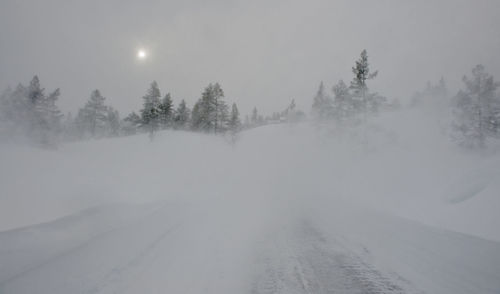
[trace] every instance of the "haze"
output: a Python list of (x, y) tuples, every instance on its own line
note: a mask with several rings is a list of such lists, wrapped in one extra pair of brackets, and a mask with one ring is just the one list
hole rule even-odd
[(0, 0), (0, 294), (141, 293), (356, 294), (500, 294), (500, 1), (381, 1), (154, 1)]
[[(294, 98), (299, 106), (306, 110), (320, 80), (330, 85), (342, 78), (349, 80), (353, 62), (363, 49), (368, 49), (372, 66), (381, 73), (371, 86), (376, 90), (384, 89), (384, 94), (390, 98), (405, 99), (428, 82), (444, 76), (452, 88), (458, 87), (463, 74), (476, 64), (487, 64), (491, 74), (500, 74), (499, 1), (466, 1), (462, 0), (418, 1), (135, 1), (50, 1), (3, 0), (0, 6), (0, 88), (28, 81), (36, 73), (48, 87), (61, 87), (60, 107), (65, 111), (75, 111), (84, 104), (93, 89), (99, 88), (105, 97), (124, 115), (139, 108), (143, 94), (152, 80), (157, 80), (161, 88), (172, 93), (174, 100), (185, 99), (191, 105), (199, 98), (202, 88), (212, 81), (221, 83), (229, 100), (237, 102), (243, 113), (249, 113), (254, 106), (266, 113), (281, 110)], [(139, 47), (148, 48), (151, 56), (147, 62), (138, 63), (135, 57)]]

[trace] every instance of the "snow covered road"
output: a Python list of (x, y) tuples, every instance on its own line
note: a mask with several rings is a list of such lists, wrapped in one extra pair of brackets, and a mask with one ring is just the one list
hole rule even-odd
[[(386, 222), (384, 226), (388, 231), (381, 230), (372, 235), (350, 224), (350, 216), (338, 214), (336, 220), (344, 225), (332, 225), (326, 222), (318, 223), (321, 218), (302, 215), (283, 214), (273, 220), (272, 225), (258, 220), (249, 221), (253, 208), (246, 212), (229, 209), (215, 214), (203, 207), (180, 204), (157, 204), (151, 205), (111, 205), (93, 209), (49, 223), (1, 233), (0, 266), (0, 293), (250, 293), (472, 293), (497, 293), (500, 286), (500, 244), (449, 232), (439, 239), (434, 239), (432, 228), (387, 217), (376, 220), (375, 214), (360, 221), (370, 220), (374, 223)], [(406, 230), (420, 234), (413, 240), (400, 232)], [(437, 249), (444, 250), (439, 259), (435, 257)], [(469, 251), (471, 244), (481, 252)], [(400, 237), (385, 238), (390, 232)], [(350, 226), (349, 233), (341, 228)], [(369, 225), (365, 227), (367, 231), (374, 229)], [(24, 240), (21, 247), (18, 240)]]
[(242, 135), (241, 142), (233, 146), (218, 138), (183, 132), (163, 132), (152, 142), (142, 136), (69, 144), (57, 152), (3, 147), (0, 169), (2, 191), (0, 198), (0, 294), (47, 293), (189, 293), (448, 293), (453, 294), (500, 293), (500, 245), (498, 234), (498, 157), (478, 159), (472, 156), (426, 149), (415, 144), (401, 146), (386, 143), (383, 136), (370, 152), (345, 138), (326, 139), (307, 126), (270, 126), (256, 129)]
[(383, 293), (408, 293), (399, 284), (404, 285), (403, 280), (396, 276), (389, 277), (374, 268), (360, 257), (338, 242), (334, 243), (329, 242), (322, 234), (307, 221), (302, 221), (282, 228), (281, 232), (275, 232), (269, 242), (268, 247), (259, 258), (262, 267), (256, 275), (257, 276), (252, 293)]

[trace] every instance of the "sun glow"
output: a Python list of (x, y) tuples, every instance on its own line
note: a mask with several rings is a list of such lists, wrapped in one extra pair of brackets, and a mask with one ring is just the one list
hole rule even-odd
[(147, 52), (143, 49), (139, 49), (141, 50), (138, 50), (137, 54), (137, 58), (141, 60), (145, 59), (147, 56)]

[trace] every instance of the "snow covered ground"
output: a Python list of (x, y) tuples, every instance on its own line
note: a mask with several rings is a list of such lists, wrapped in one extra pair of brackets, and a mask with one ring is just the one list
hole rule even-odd
[(436, 121), (416, 111), (402, 111), (373, 118), (367, 127), (348, 131), (332, 127), (322, 128), (307, 124), (266, 126), (243, 132), (235, 146), (220, 137), (173, 131), (160, 132), (152, 143), (144, 135), (63, 145), (56, 151), (6, 145), (0, 146), (0, 293), (500, 293), (500, 169), (500, 155), (492, 149), (479, 154), (462, 151), (449, 142)]

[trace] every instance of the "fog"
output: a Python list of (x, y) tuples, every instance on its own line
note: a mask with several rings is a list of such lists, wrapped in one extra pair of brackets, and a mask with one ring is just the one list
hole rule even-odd
[[(199, 96), (200, 90), (210, 82), (221, 82), (229, 99), (238, 103), (243, 113), (248, 114), (254, 106), (266, 113), (282, 110), (293, 97), (301, 108), (307, 109), (312, 94), (321, 79), (329, 84), (341, 79), (349, 79), (353, 62), (362, 49), (368, 49), (373, 67), (381, 72), (373, 87), (391, 98), (406, 99), (427, 82), (445, 77), (453, 90), (460, 86), (461, 77), (476, 64), (485, 64), (493, 75), (500, 76), (500, 63), (497, 57), (500, 47), (497, 31), (500, 24), (497, 14), (500, 9), (498, 1), (371, 1), (224, 1), (146, 1), (32, 1), (4, 0), (0, 5), (0, 89), (28, 80), (36, 73), (45, 84), (61, 88), (60, 105), (64, 112), (77, 110), (83, 104), (93, 89), (99, 89), (120, 112), (125, 114), (140, 107), (143, 93), (151, 81), (155, 80), (177, 100), (184, 99), (192, 105)], [(140, 46), (151, 52), (147, 62), (138, 63), (134, 55)]]
[(18, 1), (4, 0), (0, 5), (0, 90), (0, 145), (0, 293), (409, 293), (496, 293), (500, 292), (500, 86), (499, 1), (212, 1)]

